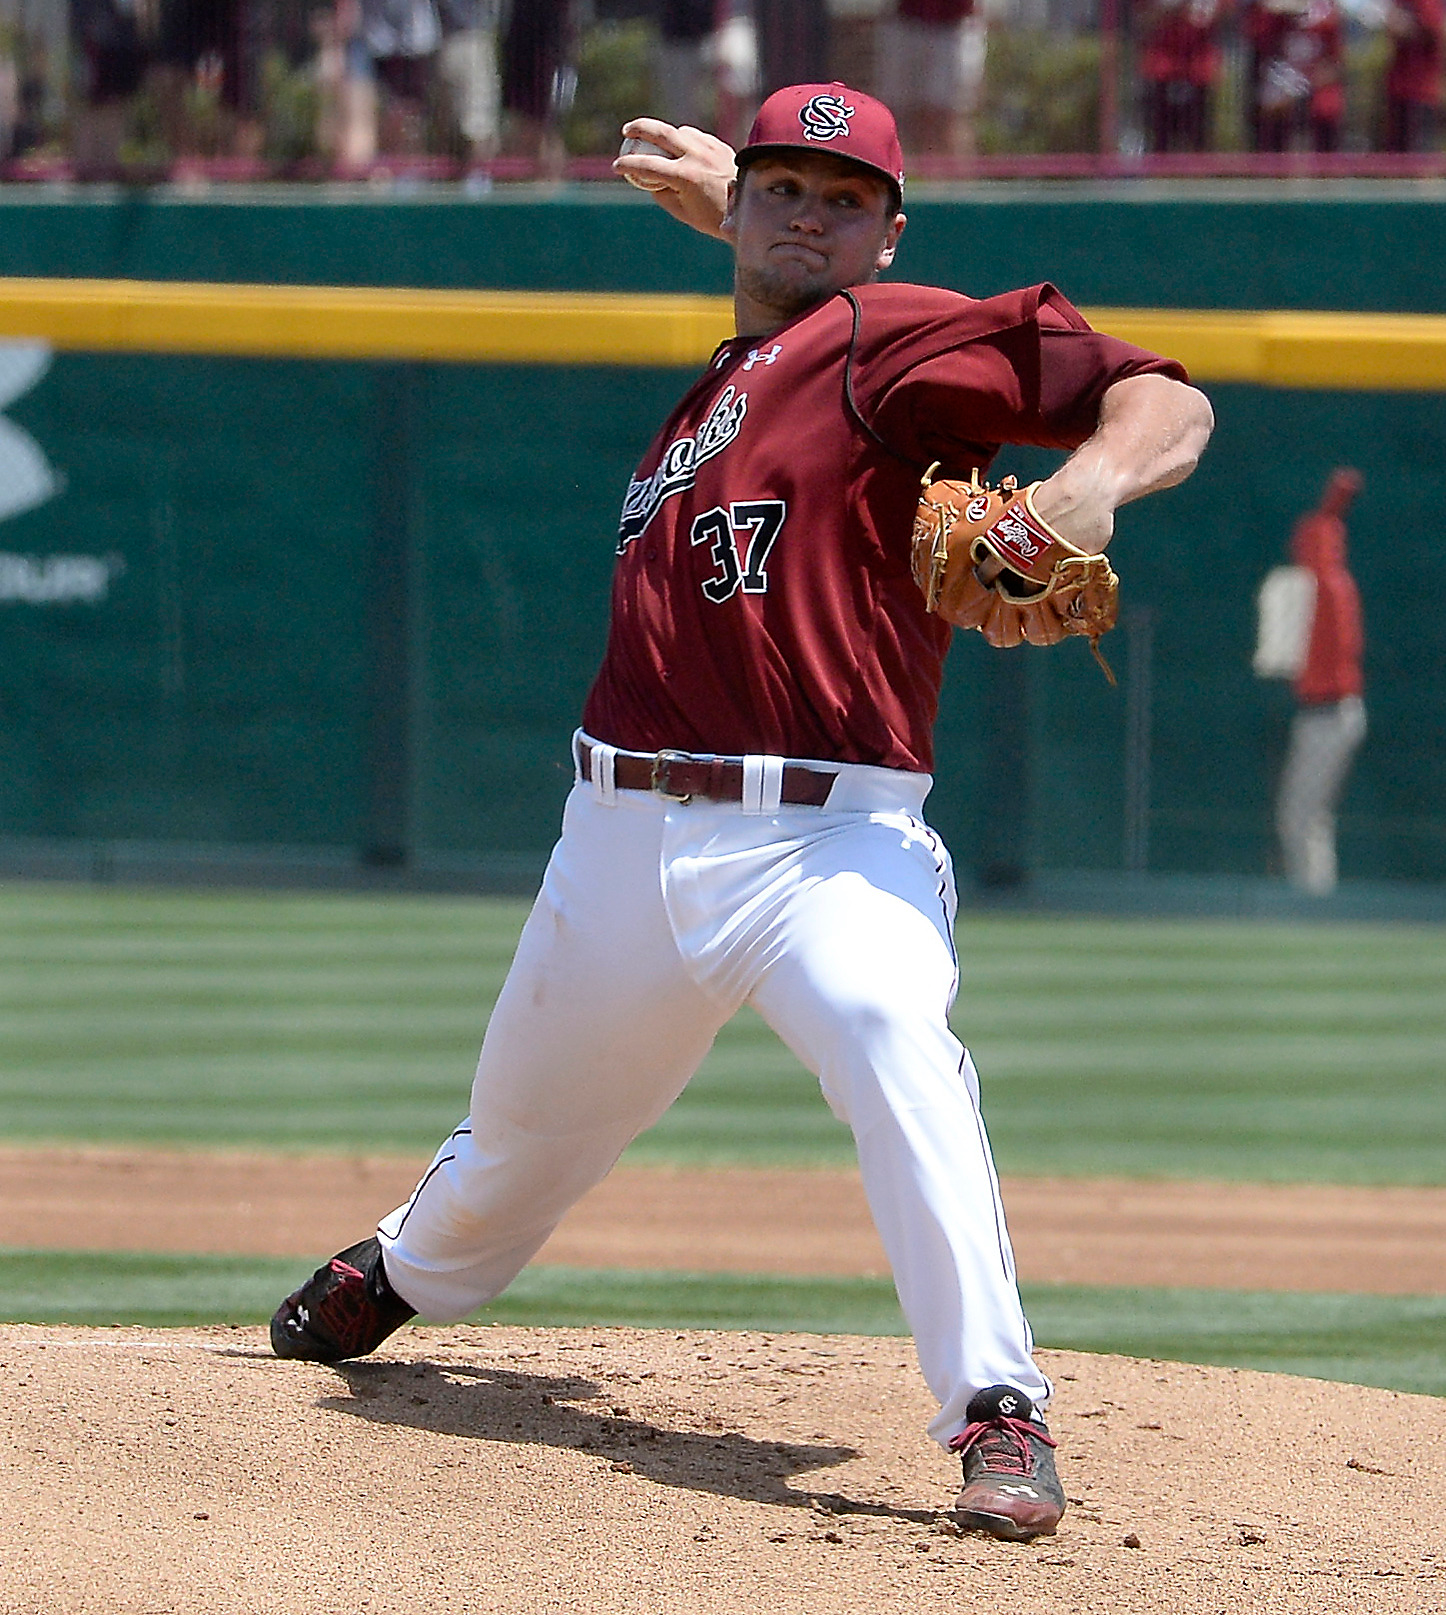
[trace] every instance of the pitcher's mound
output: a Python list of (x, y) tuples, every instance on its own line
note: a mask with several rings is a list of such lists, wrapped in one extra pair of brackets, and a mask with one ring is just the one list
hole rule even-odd
[(922, 1435), (930, 1407), (908, 1343), (893, 1339), (617, 1329), (549, 1330), (494, 1327), (404, 1330), (373, 1359), (335, 1369), (273, 1360), (257, 1328), (166, 1331), (0, 1327), (0, 1464), (4, 1468), (0, 1607), (9, 1615), (413, 1615), (585, 1611), (592, 1615), (832, 1615), (975, 1610), (1040, 1615), (1418, 1612), (1446, 1609), (1446, 1400), (1253, 1373), (1062, 1352), (1040, 1354), (1058, 1389), (1050, 1414), (1071, 1506), (1058, 1536), (1021, 1547), (959, 1532), (948, 1517), (958, 1466)]

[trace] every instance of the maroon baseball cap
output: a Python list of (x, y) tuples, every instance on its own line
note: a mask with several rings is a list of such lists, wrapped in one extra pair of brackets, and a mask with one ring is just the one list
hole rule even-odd
[(850, 160), (886, 178), (894, 186), (901, 201), (904, 182), (903, 156), (893, 115), (883, 103), (869, 95), (835, 83), (790, 85), (773, 93), (763, 103), (736, 160), (740, 170), (758, 158), (787, 148), (820, 151)]

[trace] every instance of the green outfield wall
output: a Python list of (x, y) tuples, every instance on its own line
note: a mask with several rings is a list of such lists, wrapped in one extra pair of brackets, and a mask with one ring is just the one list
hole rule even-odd
[[(301, 189), (227, 190), (202, 199), (143, 189), (111, 196), (48, 196), (30, 188), (0, 187), (0, 274), (315, 284), (723, 293), (729, 289), (727, 251), (717, 242), (683, 231), (642, 195), (608, 184), (556, 190), (506, 186), (481, 199), (437, 198), (438, 186), (406, 196)], [(1126, 306), (1315, 309), (1441, 313), (1444, 185), (1369, 181), (1197, 185), (1182, 189), (1151, 182), (922, 188), (908, 198), (910, 224), (899, 273), (983, 295), (1048, 278), (1079, 302)]]
[[(62, 844), (125, 841), (297, 848), (364, 860), (531, 871), (541, 866), (568, 780), (567, 740), (602, 646), (617, 503), (633, 463), (688, 374), (670, 366), (460, 364), (59, 352), (29, 382), (0, 348), (0, 840)], [(1209, 385), (1220, 427), (1193, 481), (1123, 513), (1113, 554), (1126, 581), (1126, 623), (1107, 642), (1121, 685), (1108, 688), (1080, 644), (1005, 659), (964, 635), (950, 660), (933, 815), (963, 865), (1260, 873), (1270, 864), (1269, 795), (1290, 709), (1283, 691), (1251, 676), (1254, 589), (1333, 465), (1354, 462), (1366, 475), (1351, 534), (1367, 612), (1370, 733), (1344, 807), (1341, 862), (1348, 876), (1446, 880), (1446, 634), (1439, 611), (1446, 501), (1446, 393), (1272, 387)], [(0, 198), (0, 276), (716, 294), (727, 290), (727, 250), (675, 227), (644, 199), (601, 187), (481, 198), (340, 198), (283, 192), (188, 200), (155, 195)], [(1089, 306), (1445, 313), (1446, 213), (1432, 190), (1366, 186), (1301, 190), (1007, 189), (915, 197), (899, 272), (981, 294), (1046, 277)], [(1005, 467), (1036, 475), (1052, 461), (1020, 453)], [(33, 504), (7, 513), (6, 491), (31, 487)]]

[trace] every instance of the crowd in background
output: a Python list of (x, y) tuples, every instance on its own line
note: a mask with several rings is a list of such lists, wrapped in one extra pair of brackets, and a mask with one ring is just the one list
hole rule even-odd
[(1382, 34), (1388, 43), (1377, 141), (1379, 149), (1400, 152), (1433, 150), (1439, 145), (1438, 120), (1442, 92), (1443, 0), (1361, 0), (1348, 9), (1342, 0), (1249, 0), (1233, 15), (1230, 0), (1142, 0), (1139, 69), (1149, 150), (1206, 151), (1210, 142), (1212, 109), (1222, 72), (1221, 40), (1231, 28), (1237, 30), (1247, 58), (1248, 124), (1251, 150), (1280, 153), (1300, 146), (1324, 153), (1342, 149), (1346, 110), (1346, 42), (1348, 25)]
[(571, 159), (615, 151), (618, 122), (641, 109), (713, 129), (737, 143), (760, 97), (781, 83), (837, 78), (879, 94), (896, 109), (908, 154), (967, 166), (978, 152), (1439, 151), (1444, 0), (0, 0), (0, 160), (8, 177), (149, 178), (190, 170), (225, 177), (370, 177), (381, 171), (486, 178), (498, 172), (561, 175)]

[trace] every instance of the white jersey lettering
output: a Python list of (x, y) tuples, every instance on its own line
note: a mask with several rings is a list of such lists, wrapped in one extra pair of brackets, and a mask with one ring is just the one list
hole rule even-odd
[(665, 502), (695, 484), (698, 466), (722, 452), (739, 435), (747, 409), (748, 396), (731, 385), (724, 390), (695, 434), (677, 439), (667, 447), (650, 477), (630, 481), (623, 505), (616, 553), (621, 554), (644, 533)]

